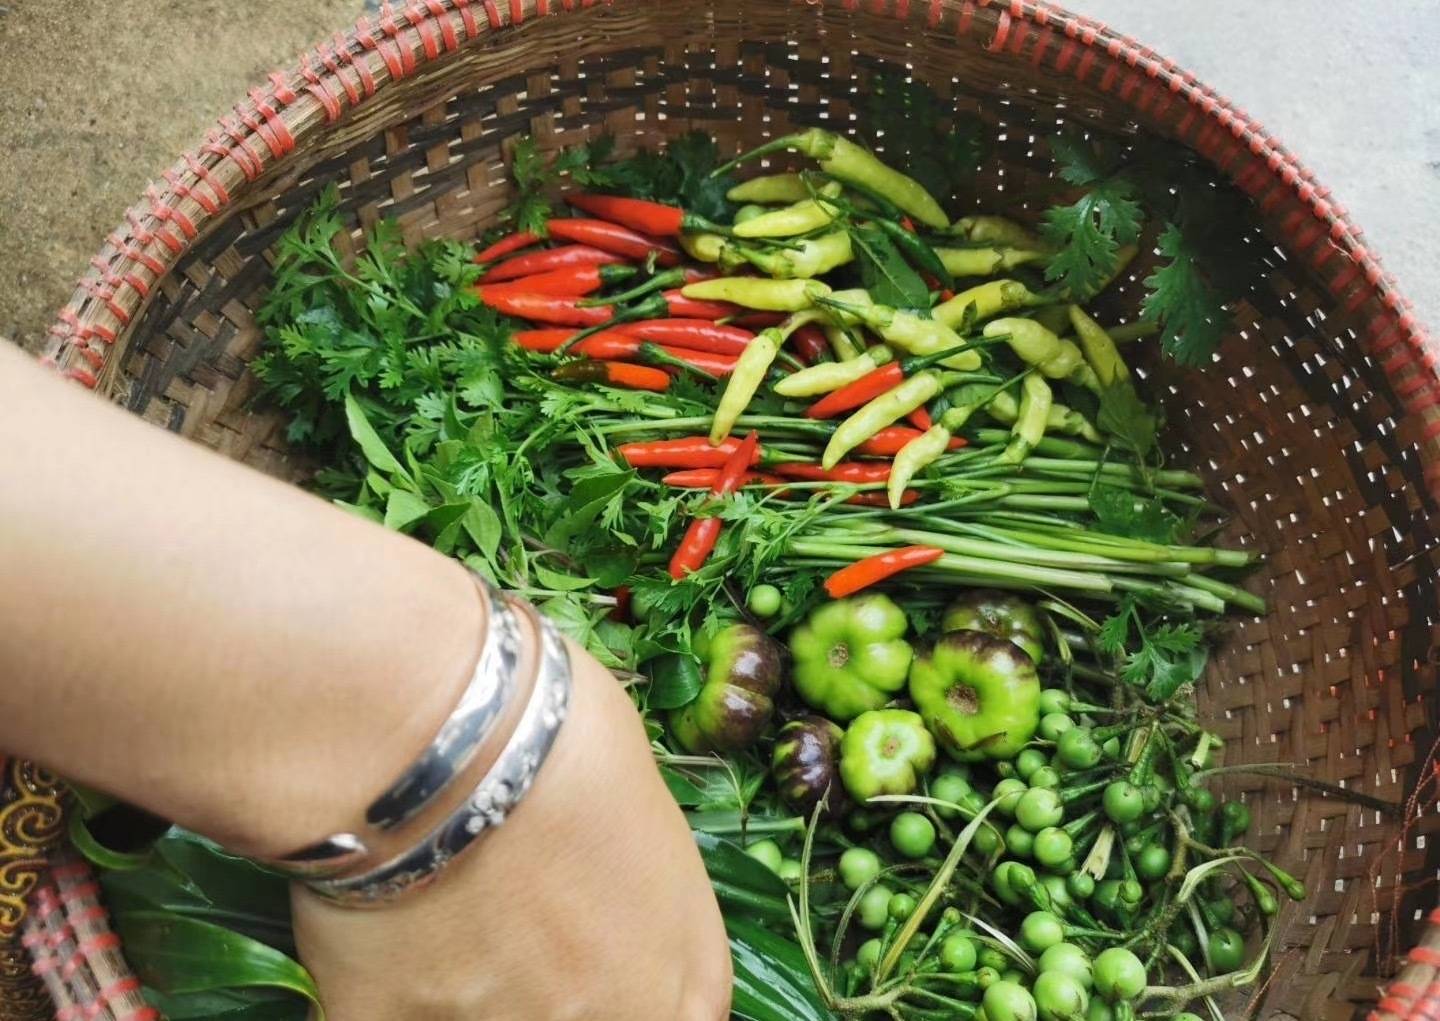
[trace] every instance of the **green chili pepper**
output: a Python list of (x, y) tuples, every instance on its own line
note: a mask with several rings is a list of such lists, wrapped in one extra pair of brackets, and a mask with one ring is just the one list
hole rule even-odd
[(881, 709), (863, 713), (849, 725), (842, 740), (840, 771), (845, 788), (852, 798), (862, 803), (880, 794), (911, 794), (918, 788), (920, 779), (933, 766), (936, 755), (935, 741), (920, 716), (907, 710)]
[(953, 298), (935, 307), (931, 313), (935, 320), (953, 329), (967, 329), (974, 324), (1004, 313), (1047, 304), (1050, 299), (1032, 292), (1020, 281), (1001, 279), (978, 285), (958, 294)]
[(894, 356), (888, 347), (878, 346), (847, 360), (820, 363), (795, 372), (776, 383), (774, 387), (775, 392), (787, 397), (809, 397), (837, 390), (864, 377), (874, 370), (893, 360)]
[(968, 241), (978, 243), (989, 243), (1023, 249), (1045, 250), (1045, 246), (1040, 239), (1018, 223), (1003, 217), (991, 215), (976, 215), (961, 218), (955, 221), (945, 233), (950, 236), (963, 238)]
[(735, 623), (719, 631), (705, 645), (706, 679), (697, 697), (687, 705), (671, 714), (669, 727), (681, 744), (690, 752), (735, 751), (750, 747), (769, 724), (774, 708), (772, 699), (780, 685), (780, 650), (774, 641), (756, 627), (743, 623)]
[(790, 647), (794, 661), (792, 678), (797, 692), (809, 705), (836, 720), (847, 721), (867, 711), (878, 709), (904, 688), (914, 652), (904, 637), (909, 626), (903, 610), (882, 593), (870, 593), (822, 604), (791, 634)]
[(841, 184), (832, 181), (819, 188), (814, 195), (803, 199), (783, 208), (767, 211), (743, 223), (737, 223), (733, 230), (734, 236), (741, 238), (776, 238), (797, 236), (829, 226), (841, 212), (839, 205), (826, 200), (837, 198), (841, 192)]
[(1022, 383), (1022, 392), (1018, 416), (1011, 430), (1012, 439), (1000, 456), (1001, 462), (1016, 463), (1023, 461), (1030, 451), (1044, 436), (1053, 397), (1050, 387), (1041, 376), (1032, 374), (1026, 376)]
[[(795, 313), (778, 326), (765, 329), (748, 343), (739, 356), (718, 402), (709, 436), (711, 444), (718, 444), (728, 437), (736, 422), (746, 409), (758, 390), (785, 341), (794, 330), (814, 319), (818, 314), (812, 311)], [(773, 283), (773, 281), (753, 281), (743, 283)]]
[(773, 277), (783, 279), (812, 278), (854, 260), (850, 234), (843, 229), (801, 241), (794, 249), (763, 249), (742, 245), (732, 246), (741, 258)]
[(925, 370), (907, 378), (892, 390), (870, 401), (843, 422), (832, 435), (822, 455), (822, 466), (828, 470), (840, 461), (845, 455), (881, 430), (926, 404), (941, 391), (941, 375), (934, 370)]
[[(857, 321), (872, 329), (888, 342), (914, 355), (928, 355), (966, 345), (966, 339), (937, 318), (926, 318), (913, 313), (874, 303), (865, 291), (856, 289), (817, 295), (814, 299), (815, 303), (833, 311), (842, 322)], [(947, 367), (968, 371), (979, 369), (981, 362), (978, 352), (962, 350), (944, 362)]]
[(812, 186), (806, 179), (806, 175), (796, 172), (786, 172), (777, 174), (759, 176), (737, 184), (728, 190), (725, 198), (734, 203), (756, 203), (769, 205), (794, 203), (810, 197), (812, 193)]
[(995, 247), (962, 248), (938, 247), (932, 250), (952, 277), (983, 277), (1045, 259), (1049, 253), (1037, 250)]
[(894, 242), (896, 246), (917, 269), (934, 277), (946, 288), (953, 288), (955, 284), (952, 272), (937, 250), (933, 248), (914, 232), (891, 220), (883, 217), (871, 221)]
[(941, 620), (941, 632), (974, 631), (1011, 642), (1025, 652), (1037, 665), (1043, 662), (1046, 630), (1040, 613), (1033, 605), (1014, 595), (994, 590), (974, 590), (959, 597), (948, 606)]
[(950, 221), (934, 197), (914, 179), (889, 167), (865, 149), (832, 132), (817, 128), (775, 139), (716, 169), (711, 176), (723, 175), (739, 163), (780, 151), (795, 150), (817, 161), (824, 172), (837, 179), (870, 191), (931, 227), (946, 228)]
[(750, 278), (720, 277), (686, 285), (681, 292), (686, 297), (704, 300), (727, 301), (747, 308), (765, 311), (795, 312), (812, 308), (817, 298), (830, 294), (830, 288), (824, 282), (803, 279), (787, 280), (773, 280)]
[(1079, 306), (1073, 304), (1068, 307), (1069, 319), (1089, 364), (1102, 385), (1107, 387), (1117, 382), (1129, 382), (1130, 373), (1117, 347), (1107, 332)]
[(948, 751), (964, 759), (986, 758), (1007, 759), (1012, 757), (1033, 737), (1039, 721), (1040, 684), (1034, 660), (1016, 644), (980, 632), (966, 630), (944, 634), (926, 655), (917, 657), (910, 670), (909, 691), (926, 725)]
[(1101, 389), (1097, 376), (1086, 363), (1081, 349), (1074, 343), (1064, 340), (1034, 320), (1018, 318), (992, 319), (981, 332), (988, 337), (1005, 337), (1011, 349), (1023, 362), (1036, 368), (1045, 376), (1052, 379), (1066, 379), (1093, 390)]

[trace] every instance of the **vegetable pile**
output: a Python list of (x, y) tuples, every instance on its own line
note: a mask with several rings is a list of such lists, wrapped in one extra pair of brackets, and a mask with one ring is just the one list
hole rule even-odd
[[(668, 786), (687, 812), (726, 915), (736, 967), (735, 1016), (761, 1021), (832, 1018), (1008, 1021), (1172, 1017), (1192, 1006), (1222, 1020), (1215, 997), (1259, 979), (1281, 897), (1303, 898), (1303, 884), (1243, 844), (1250, 811), (1209, 791), (1224, 745), (1197, 720), (1194, 691), (1221, 614), (1265, 609), (1239, 582), (1255, 556), (1206, 542), (1221, 520), (1194, 473), (1165, 464), (1158, 416), (1125, 349), (1151, 334), (1180, 362), (1208, 362), (1226, 323), (1216, 237), (1229, 198), (1175, 151), (1140, 152), (1069, 134), (1052, 142), (1066, 192), (1035, 227), (987, 211), (952, 219), (985, 152), (978, 133), (942, 123), (934, 97), (916, 85), (884, 79), (875, 89), (894, 166), (863, 145), (818, 128), (774, 140), (726, 165), (703, 134), (619, 159), (607, 139), (545, 159), (523, 138), (511, 154), (518, 195), (505, 224), (477, 248), (435, 241), (407, 251), (394, 224), (378, 224), (354, 259), (333, 244), (345, 230), (330, 192), (278, 244), (274, 286), (260, 317), (272, 343), (254, 366), (268, 398), (290, 413), (289, 438), (323, 463), (314, 484), (348, 510), (418, 537), (530, 599), (631, 687)], [(1139, 320), (1106, 326), (1103, 297), (1143, 245), (1162, 256)], [(742, 181), (734, 175), (759, 157), (780, 164)]]

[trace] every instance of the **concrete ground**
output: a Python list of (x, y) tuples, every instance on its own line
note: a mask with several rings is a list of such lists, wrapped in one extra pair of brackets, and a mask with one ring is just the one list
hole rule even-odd
[[(103, 239), (149, 182), (268, 70), (360, 13), (363, 0), (83, 0), (80, 4), (38, 0), (0, 0), (0, 333), (34, 347)], [(1362, 226), (1429, 324), (1440, 329), (1440, 77), (1433, 58), (1440, 45), (1440, 0), (1362, 0), (1346, 5), (1323, 0), (1168, 0), (1071, 0), (1073, 6), (1173, 57), (1259, 119), (1313, 167)]]

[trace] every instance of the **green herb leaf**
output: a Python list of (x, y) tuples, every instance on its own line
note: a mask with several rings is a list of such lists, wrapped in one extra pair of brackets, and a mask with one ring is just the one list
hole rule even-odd
[(693, 836), (699, 848), (717, 897), (729, 917), (742, 917), (769, 924), (783, 924), (789, 920), (789, 912), (785, 902), (788, 890), (784, 882), (771, 870), (750, 856), (736, 843), (706, 832), (694, 831)]
[(703, 680), (701, 664), (693, 655), (673, 653), (658, 657), (647, 664), (651, 682), (647, 694), (646, 704), (649, 708), (662, 710), (679, 708), (693, 701), (702, 688)]
[(852, 245), (863, 284), (876, 303), (902, 309), (924, 309), (929, 307), (930, 300), (929, 289), (918, 273), (913, 269), (892, 240), (878, 227), (867, 225), (850, 227)]
[(1101, 391), (1096, 423), (1100, 430), (1109, 435), (1116, 444), (1143, 459), (1153, 450), (1157, 439), (1157, 423), (1155, 417), (1128, 382), (1117, 382)]
[(174, 995), (167, 995), (154, 990), (146, 990), (146, 1001), (156, 1007), (167, 1021), (307, 1021), (308, 1006), (305, 1000), (279, 990), (251, 989), (209, 991)]
[(1087, 186), (1110, 176), (1117, 170), (1120, 160), (1114, 146), (1097, 137), (1088, 139), (1082, 130), (1073, 128), (1052, 136), (1048, 142), (1062, 179), (1075, 186)]
[(955, 114), (953, 102), (943, 102), (931, 88), (920, 81), (893, 74), (875, 74), (866, 93), (862, 128), (874, 148), (883, 149), (885, 161), (902, 169), (943, 204), (959, 190), (972, 181), (985, 154), (985, 134), (977, 120)]
[(347, 393), (344, 402), (346, 418), (351, 436), (368, 462), (381, 471), (408, 479), (408, 473), (390, 451), (372, 425), (364, 410), (353, 394)]
[(1090, 489), (1089, 501), (1100, 529), (1108, 533), (1163, 544), (1175, 543), (1184, 524), (1182, 519), (1169, 510), (1159, 498), (1147, 497), (1123, 488), (1099, 483)]
[(1133, 186), (1124, 178), (1111, 178), (1097, 184), (1073, 204), (1053, 207), (1046, 213), (1041, 229), (1042, 237), (1058, 248), (1044, 270), (1047, 280), (1056, 281), (1071, 295), (1089, 295), (1099, 290), (1118, 267), (1118, 249), (1139, 239), (1142, 213)]
[(392, 490), (387, 500), (383, 523), (387, 528), (398, 531), (403, 531), (425, 517), (431, 510), (431, 505), (420, 496), (406, 490)]
[(1201, 272), (1196, 251), (1184, 233), (1172, 223), (1167, 223), (1158, 241), (1158, 249), (1171, 260), (1144, 280), (1150, 292), (1144, 300), (1142, 318), (1162, 323), (1161, 344), (1165, 351), (1183, 365), (1203, 366), (1212, 359), (1222, 339), (1233, 328), (1233, 317), (1218, 294)]

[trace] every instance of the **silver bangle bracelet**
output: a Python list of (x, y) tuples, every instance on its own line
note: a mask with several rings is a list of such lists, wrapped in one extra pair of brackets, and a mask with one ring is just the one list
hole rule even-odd
[(476, 787), (472, 795), (441, 824), (430, 831), (416, 846), (374, 869), (350, 877), (307, 880), (307, 885), (320, 896), (351, 906), (374, 906), (430, 884), (446, 866), (485, 833), (501, 824), (529, 790), (549, 753), (568, 711), (573, 679), (568, 653), (558, 631), (528, 604), (517, 600), (513, 607), (531, 618), (541, 643), (538, 674), (523, 715), (497, 761)]
[[(459, 702), (425, 750), (390, 787), (366, 809), (365, 824), (383, 833), (415, 817), (454, 782), (470, 765), (517, 691), (523, 641), (520, 622), (510, 602), (487, 580), (475, 573), (472, 577), (485, 608), (486, 630), (474, 671)], [(279, 859), (265, 864), (302, 880), (336, 875), (356, 865), (370, 853), (363, 833), (340, 833)]]

